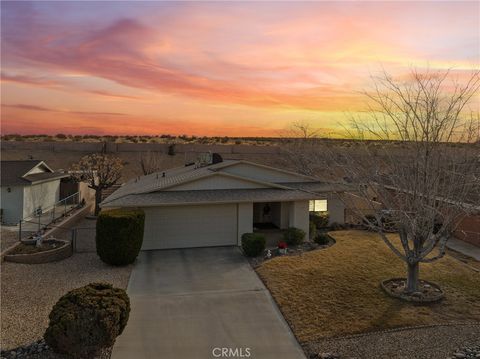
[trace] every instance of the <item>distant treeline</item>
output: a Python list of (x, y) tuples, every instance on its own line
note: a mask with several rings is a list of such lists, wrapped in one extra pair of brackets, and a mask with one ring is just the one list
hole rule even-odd
[(96, 135), (90, 134), (80, 135), (76, 135), (59, 133), (55, 135), (39, 134), (30, 135), (8, 134), (1, 137), (3, 141), (38, 141), (42, 142), (59, 141), (90, 142), (108, 142), (131, 143), (191, 143), (210, 144), (214, 143), (233, 144), (238, 144), (247, 143), (245, 144), (259, 143), (278, 142), (281, 138), (267, 137), (240, 137), (218, 136), (172, 135), (168, 134), (154, 135)]

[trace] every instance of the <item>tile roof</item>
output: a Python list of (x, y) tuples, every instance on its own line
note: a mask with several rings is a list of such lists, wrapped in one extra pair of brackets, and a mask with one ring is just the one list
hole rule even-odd
[[(227, 190), (197, 190), (175, 191), (161, 191), (152, 193), (134, 194), (113, 200), (103, 204), (102, 207), (133, 207), (140, 206), (145, 207), (152, 206), (182, 204), (217, 203), (238, 202), (262, 202), (281, 201), (304, 200), (314, 199), (316, 194), (297, 190), (273, 189), (229, 189)], [(323, 195), (317, 194), (319, 198)]]
[[(272, 188), (246, 189), (191, 190), (177, 191), (162, 191), (165, 189), (186, 182), (215, 174), (222, 168), (239, 163), (249, 163), (248, 161), (238, 160), (227, 160), (220, 163), (198, 168), (194, 166), (179, 167), (136, 178), (126, 183), (102, 202), (102, 207), (133, 206), (147, 206), (184, 203), (224, 202), (302, 200), (315, 198), (315, 196), (324, 193), (345, 190), (345, 185), (315, 181), (310, 177), (299, 175), (299, 178), (305, 177), (306, 182), (270, 183)], [(268, 168), (264, 165), (250, 164)], [(252, 180), (246, 176), (244, 180)], [(283, 170), (277, 169), (281, 171), (291, 173)]]
[(225, 166), (240, 161), (230, 160), (223, 161), (225, 162), (198, 168), (193, 165), (189, 166), (177, 167), (169, 170), (161, 171), (148, 175), (135, 178), (127, 182), (110, 196), (106, 200), (107, 202), (130, 194), (137, 194), (161, 190), (193, 179), (197, 179), (212, 174), (215, 170)]

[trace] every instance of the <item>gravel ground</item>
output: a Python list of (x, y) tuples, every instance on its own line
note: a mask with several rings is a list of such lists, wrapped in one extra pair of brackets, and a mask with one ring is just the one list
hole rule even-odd
[(1, 238), (1, 250), (2, 252), (13, 244), (18, 241), (18, 232), (16, 231), (9, 231), (11, 230), (2, 229), (0, 234)]
[[(114, 267), (104, 264), (93, 251), (88, 253), (76, 253), (70, 258), (57, 262), (42, 264), (22, 264), (7, 262), (1, 264), (1, 349), (6, 350), (34, 342), (42, 337), (48, 324), (48, 316), (52, 307), (61, 296), (70, 290), (87, 284), (94, 281), (105, 281), (122, 288), (126, 288), (131, 271), (133, 266), (119, 267)], [(95, 222), (89, 221), (89, 226), (94, 226)], [(87, 240), (78, 238), (86, 245)], [(90, 236), (90, 241), (95, 237)], [(82, 226), (82, 222), (76, 225)]]
[(456, 352), (458, 348), (480, 344), (480, 324), (473, 325), (458, 325), (440, 326), (401, 330), (397, 331), (373, 333), (366, 335), (356, 336), (334, 339), (326, 339), (304, 345), (305, 351), (313, 358), (321, 357), (320, 353), (327, 357), (327, 352), (343, 359), (363, 358), (374, 359), (382, 359), (386, 358), (393, 359), (435, 359), (451, 357)]

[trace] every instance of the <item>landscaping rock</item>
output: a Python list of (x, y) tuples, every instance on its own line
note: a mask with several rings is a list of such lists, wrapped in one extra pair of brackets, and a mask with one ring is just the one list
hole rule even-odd
[(444, 294), (439, 288), (436, 284), (420, 280), (418, 284), (418, 291), (411, 293), (405, 292), (406, 284), (406, 278), (392, 278), (381, 282), (381, 286), (384, 291), (391, 296), (407, 301), (424, 303), (431, 302), (435, 302), (441, 300), (444, 296)]
[[(40, 339), (40, 340), (24, 346), (13, 349), (0, 352), (0, 359), (22, 359), (26, 358), (33, 359), (67, 359), (67, 356), (56, 353), (45, 343), (44, 339)], [(99, 355), (91, 359), (105, 359), (110, 358), (112, 348), (104, 348)]]
[(457, 359), (476, 359), (480, 358), (480, 344), (476, 345), (474, 345), (464, 346), (455, 351), (452, 355), (452, 358)]
[(317, 357), (319, 358), (317, 359), (339, 359), (340, 357), (338, 355), (330, 353), (319, 353)]

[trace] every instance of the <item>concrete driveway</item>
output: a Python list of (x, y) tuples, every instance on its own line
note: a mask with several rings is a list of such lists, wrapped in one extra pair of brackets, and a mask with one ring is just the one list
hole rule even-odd
[(229, 247), (153, 251), (142, 251), (135, 265), (129, 282), (128, 289), (132, 308), (128, 324), (123, 334), (117, 340), (112, 354), (112, 359), (151, 358), (173, 359), (208, 358), (244, 358), (267, 359), (272, 358), (305, 359), (303, 352), (265, 287), (237, 248)]

